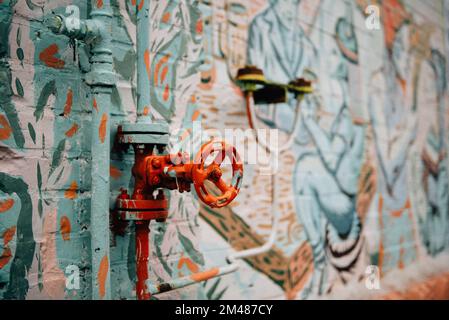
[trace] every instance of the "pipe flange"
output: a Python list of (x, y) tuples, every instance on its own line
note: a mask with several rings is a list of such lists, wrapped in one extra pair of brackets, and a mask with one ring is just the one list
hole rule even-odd
[(303, 78), (297, 78), (289, 83), (287, 87), (288, 91), (292, 92), (295, 96), (299, 96), (313, 93), (313, 91), (312, 82), (307, 80)]
[(161, 145), (166, 146), (169, 141), (169, 128), (167, 123), (163, 122), (155, 122), (153, 123), (126, 123), (119, 125), (118, 129), (117, 138), (119, 143), (127, 145), (131, 144), (140, 145)]
[(266, 81), (263, 71), (255, 66), (249, 65), (243, 68), (239, 69), (237, 73), (236, 80), (237, 81), (241, 83), (264, 84), (266, 83)]
[(126, 190), (122, 190), (122, 194), (118, 197), (117, 202), (117, 211), (119, 219), (129, 221), (148, 221), (155, 220), (158, 222), (165, 222), (168, 216), (168, 201), (165, 197), (161, 197), (154, 199), (131, 199), (127, 193)]
[(235, 80), (238, 86), (244, 91), (255, 91), (258, 86), (265, 85), (267, 81), (264, 75), (263, 71), (255, 66), (248, 65), (238, 70)]

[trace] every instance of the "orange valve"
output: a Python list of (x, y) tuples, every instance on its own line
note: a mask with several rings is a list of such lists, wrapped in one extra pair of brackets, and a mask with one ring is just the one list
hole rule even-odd
[[(203, 145), (194, 160), (191, 173), (194, 186), (199, 198), (210, 207), (219, 208), (229, 205), (238, 194), (241, 186), (243, 175), (243, 165), (239, 155), (234, 147), (225, 143), (224, 141), (211, 141)], [(232, 166), (232, 179), (231, 184), (227, 184), (222, 177), (222, 173), (221, 166), (226, 158), (230, 159)], [(206, 189), (205, 183), (206, 179), (210, 181), (221, 191), (221, 195), (217, 196), (213, 195)], [(215, 155), (215, 159), (207, 165), (207, 160)]]

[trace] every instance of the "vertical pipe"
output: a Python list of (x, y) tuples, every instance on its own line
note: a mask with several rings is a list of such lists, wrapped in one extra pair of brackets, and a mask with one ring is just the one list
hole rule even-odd
[[(137, 123), (152, 123), (150, 111), (150, 31), (149, 33), (150, 25), (149, 13), (150, 7), (150, 0), (141, 0), (136, 2), (136, 8), (137, 22), (136, 31), (137, 71)], [(148, 276), (149, 244), (149, 235), (150, 231), (149, 227), (150, 221), (136, 221), (135, 225), (136, 239), (136, 275), (137, 275), (136, 290), (137, 300), (148, 300), (150, 297), (146, 283)]]
[(150, 297), (146, 283), (146, 281), (148, 278), (148, 271), (149, 249), (149, 227), (150, 221), (146, 220), (144, 221), (136, 221), (135, 227), (136, 231), (136, 263), (137, 269), (136, 271), (137, 275), (136, 292), (138, 300), (148, 300)]
[[(150, 21), (149, 16), (150, 0), (141, 0), (136, 2), (137, 26), (136, 30), (137, 64), (137, 122), (142, 123), (152, 123), (150, 112), (150, 42), (149, 35)], [(149, 243), (149, 225), (150, 221), (137, 221), (135, 225), (136, 237), (136, 272), (137, 276), (136, 293), (138, 300), (148, 300), (150, 297), (146, 284), (148, 277)]]
[(109, 245), (109, 195), (110, 185), (109, 181), (110, 155), (110, 147), (109, 143), (110, 135), (110, 130), (108, 109), (111, 102), (109, 90), (94, 88), (92, 93), (93, 97), (93, 104), (97, 109), (93, 110), (92, 123), (93, 132), (92, 135), (92, 167), (91, 171), (92, 179), (91, 222), (92, 286), (92, 297), (94, 300), (103, 299), (110, 299)]
[(136, 3), (137, 24), (136, 32), (137, 64), (137, 122), (151, 123), (150, 106), (150, 30), (150, 21), (149, 16), (150, 4), (150, 0), (141, 0)]
[(109, 249), (109, 203), (110, 181), (110, 111), (112, 90), (116, 82), (116, 76), (113, 69), (112, 44), (112, 23), (113, 15), (110, 0), (91, 0), (90, 20), (77, 20), (79, 26), (68, 25), (65, 16), (51, 16), (45, 23), (55, 34), (63, 34), (75, 39), (87, 41), (92, 44), (90, 61), (91, 67), (84, 80), (91, 90), (92, 107), (91, 168), (92, 185), (91, 196), (91, 246), (92, 268), (92, 299), (111, 299)]
[(92, 299), (96, 300), (103, 299), (107, 300), (111, 299), (109, 249), (109, 202), (110, 182), (109, 178), (110, 158), (110, 117), (109, 108), (111, 104), (112, 89), (115, 81), (114, 77), (111, 44), (112, 22), (112, 11), (110, 5), (110, 0), (92, 0), (92, 9), (90, 17), (99, 26), (99, 35), (98, 40), (92, 49), (91, 64), (91, 71), (86, 77), (86, 81), (91, 88), (92, 98), (92, 166), (91, 231), (92, 277)]

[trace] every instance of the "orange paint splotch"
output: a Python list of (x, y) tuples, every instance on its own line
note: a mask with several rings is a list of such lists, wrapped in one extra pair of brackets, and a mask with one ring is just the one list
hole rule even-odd
[(150, 73), (151, 75), (150, 68), (151, 70), (150, 63), (150, 54), (148, 49), (146, 49), (144, 53), (144, 61), (146, 69), (147, 74), (150, 79)]
[(14, 199), (8, 199), (4, 201), (0, 201), (0, 213), (3, 213), (9, 210), (13, 207), (15, 202)]
[(74, 136), (77, 132), (79, 128), (80, 127), (76, 124), (75, 124), (67, 131), (66, 131), (65, 135), (70, 138)]
[(405, 252), (404, 245), (404, 237), (402, 236), (400, 237), (399, 246), (400, 246), (399, 259), (397, 267), (400, 269), (404, 269), (405, 266), (404, 261)]
[(103, 0), (97, 0), (97, 5), (96, 3), (97, 8), (100, 8), (100, 10), (103, 6), (104, 5)]
[(168, 83), (165, 87), (163, 95), (163, 99), (165, 102), (168, 101), (168, 100), (170, 96), (169, 86)]
[(0, 256), (0, 270), (2, 269), (8, 264), (12, 257), (12, 253), (10, 249), (11, 248), (5, 248), (1, 255)]
[(207, 280), (215, 276), (219, 273), (219, 269), (218, 268), (214, 268), (203, 272), (193, 274), (190, 276), (192, 280), (196, 281), (194, 282), (199, 282)]
[(149, 114), (149, 107), (147, 106), (146, 105), (143, 109), (143, 115), (146, 116)]
[(108, 257), (106, 254), (101, 260), (97, 276), (99, 287), (99, 293), (101, 299), (105, 296), (106, 288), (106, 282), (109, 266)]
[(3, 236), (4, 247), (5, 246), (9, 245), (8, 244), (13, 238), (15, 234), (16, 230), (16, 226), (14, 226), (4, 231)]
[(138, 11), (140, 11), (143, 7), (145, 3), (145, 0), (141, 0), (138, 7)]
[(168, 66), (165, 66), (162, 71), (161, 76), (161, 83), (164, 83), (169, 70)]
[(108, 118), (107, 114), (104, 113), (102, 116), (99, 127), (99, 138), (101, 142), (102, 143), (106, 142), (105, 141), (107, 125)]
[(71, 224), (69, 218), (65, 215), (61, 217), (60, 222), (60, 230), (62, 237), (64, 241), (69, 241), (70, 239), (71, 228)]
[(162, 17), (161, 21), (164, 23), (168, 23), (169, 22), (171, 17), (171, 13), (170, 12), (166, 12)]
[(0, 270), (6, 266), (8, 264), (12, 257), (12, 253), (9, 247), (8, 248), (8, 243), (12, 240), (14, 236), (16, 231), (16, 227), (14, 226), (5, 231), (3, 234), (4, 249), (1, 255), (0, 256)]
[(200, 19), (199, 19), (196, 24), (196, 33), (201, 34), (203, 33), (203, 21)]
[(159, 84), (159, 76), (160, 70), (163, 65), (167, 63), (171, 56), (170, 54), (165, 54), (156, 65), (154, 75), (154, 82), (156, 85)]
[(59, 52), (59, 47), (55, 44), (53, 44), (43, 50), (39, 55), (39, 58), (46, 66), (57, 69), (63, 69), (65, 65), (65, 61), (62, 60), (54, 56)]
[(114, 179), (119, 179), (122, 175), (122, 173), (118, 168), (111, 165), (110, 168), (110, 176)]
[(181, 257), (178, 263), (178, 265), (177, 267), (179, 271), (183, 266), (184, 265), (186, 265), (190, 272), (191, 271), (193, 273), (197, 273), (199, 270), (199, 268), (190, 258), (186, 257), (182, 256), (184, 257)]
[(77, 192), (78, 186), (76, 182), (77, 181), (73, 181), (70, 186), (65, 192), (64, 195), (66, 199), (72, 199), (70, 200), (76, 199), (77, 195)]
[(72, 107), (73, 103), (73, 92), (70, 88), (67, 93), (66, 102), (64, 108), (64, 116), (67, 117), (71, 112)]
[(94, 97), (93, 102), (93, 107), (98, 113), (98, 105), (96, 100)]
[(201, 115), (200, 111), (196, 110), (193, 114), (192, 117), (192, 121), (193, 121), (197, 120), (200, 115)]
[(405, 96), (407, 88), (407, 84), (406, 80), (402, 79), (400, 79), (398, 80), (402, 91)]
[(9, 124), (9, 123), (5, 117), (6, 116), (0, 115), (0, 140), (8, 140), (12, 133), (12, 129)]

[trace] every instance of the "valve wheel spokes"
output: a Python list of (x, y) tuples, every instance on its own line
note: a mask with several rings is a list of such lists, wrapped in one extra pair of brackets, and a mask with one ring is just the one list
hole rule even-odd
[[(234, 147), (227, 144), (223, 141), (211, 141), (203, 145), (195, 159), (195, 163), (192, 170), (192, 174), (195, 188), (199, 198), (205, 203), (211, 207), (221, 208), (229, 204), (238, 194), (242, 182), (243, 174), (243, 166), (239, 155)], [(232, 171), (232, 179), (231, 184), (227, 184), (222, 177), (222, 173), (221, 166), (226, 158), (231, 159)], [(220, 191), (222, 195), (216, 196), (211, 194), (207, 189), (205, 185), (206, 180), (211, 181)], [(214, 154), (218, 152), (213, 161), (205, 168), (206, 161), (210, 156)]]

